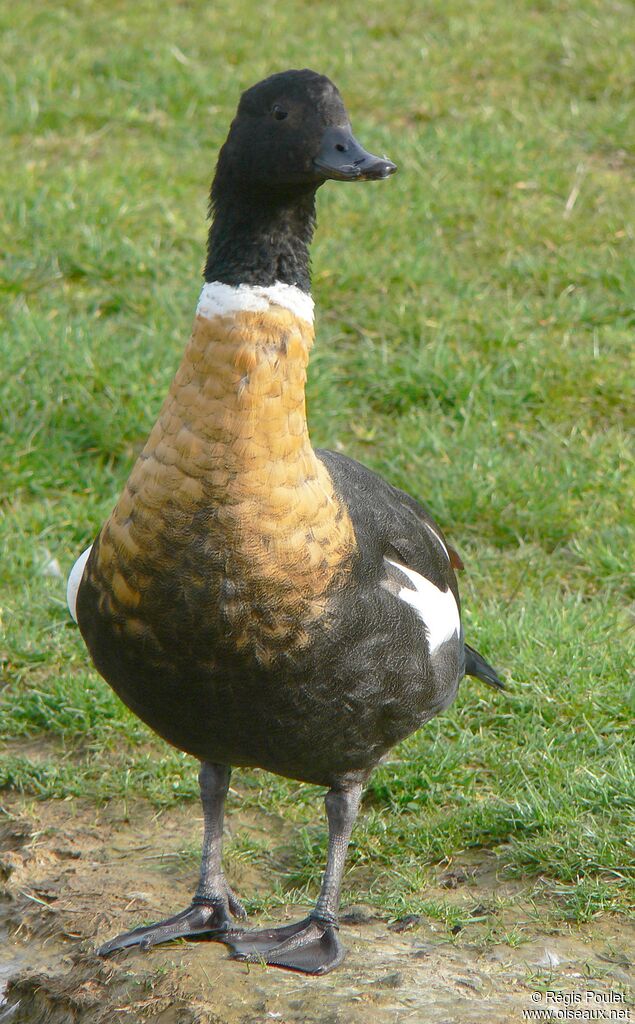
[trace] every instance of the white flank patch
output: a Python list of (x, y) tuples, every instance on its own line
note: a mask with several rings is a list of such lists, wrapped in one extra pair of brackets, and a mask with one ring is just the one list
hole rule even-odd
[(409, 579), (416, 589), (404, 587), (399, 592), (399, 598), (412, 606), (417, 612), (426, 626), (431, 654), (444, 642), (460, 632), (460, 619), (457, 604), (451, 590), (442, 591), (430, 581), (417, 572), (396, 562), (387, 559), (385, 560), (398, 569)]
[(68, 578), (66, 595), (69, 610), (73, 619), (77, 623), (77, 618), (76, 607), (78, 590), (83, 576), (84, 569), (90, 553), (92, 549), (92, 544), (84, 551), (75, 562)]
[(279, 282), (269, 287), (243, 284), (232, 286), (217, 282), (207, 282), (202, 289), (197, 308), (197, 315), (210, 319), (217, 316), (224, 316), (241, 311), (263, 312), (274, 306), (280, 306), (290, 311), (300, 318), (312, 324), (314, 320), (314, 303), (311, 296), (297, 287)]

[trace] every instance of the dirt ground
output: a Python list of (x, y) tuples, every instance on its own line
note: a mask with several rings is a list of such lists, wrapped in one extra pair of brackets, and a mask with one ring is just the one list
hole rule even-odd
[[(200, 811), (194, 803), (158, 813), (149, 806), (114, 803), (100, 809), (83, 801), (44, 802), (6, 796), (0, 826), (0, 865), (3, 893), (0, 903), (0, 987), (1, 1024), (99, 1024), (135, 1021), (159, 1024), (403, 1024), (460, 1024), (523, 1021), (523, 1011), (556, 1005), (547, 990), (567, 993), (580, 1006), (623, 1015), (579, 1019), (635, 1020), (628, 993), (634, 981), (635, 925), (608, 916), (583, 926), (548, 926), (549, 915), (522, 886), (498, 880), (494, 855), (485, 852), (442, 867), (429, 895), (454, 899), (470, 909), (475, 920), (453, 936), (443, 924), (425, 919), (382, 920), (365, 906), (344, 908), (341, 935), (349, 954), (341, 968), (323, 978), (310, 978), (280, 970), (231, 962), (226, 947), (215, 942), (181, 943), (147, 952), (129, 951), (104, 962), (93, 954), (95, 945), (120, 931), (167, 915), (187, 905), (196, 883), (195, 859), (182, 853), (200, 843)], [(284, 845), (284, 822), (264, 812), (259, 816), (232, 815), (228, 828), (254, 830), (277, 849)], [(248, 865), (237, 859), (231, 863), (231, 880), (239, 893), (266, 892), (272, 887), (265, 867)], [(299, 918), (298, 906), (275, 910), (278, 922)], [(502, 911), (493, 896), (514, 893), (513, 909)]]

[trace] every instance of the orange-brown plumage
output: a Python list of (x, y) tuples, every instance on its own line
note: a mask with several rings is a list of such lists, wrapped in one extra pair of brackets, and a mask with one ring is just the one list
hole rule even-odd
[[(238, 649), (249, 645), (264, 663), (270, 660), (269, 639), (278, 641), (293, 620), (296, 644), (306, 643), (306, 626), (324, 612), (326, 590), (348, 569), (355, 542), (349, 515), (335, 494), (326, 466), (317, 459), (309, 440), (305, 410), (306, 369), (313, 340), (313, 326), (282, 307), (262, 313), (242, 311), (213, 319), (197, 316), (189, 344), (156, 423), (115, 508), (105, 525), (88, 572), (111, 605), (125, 616), (134, 610), (134, 630), (143, 622), (152, 630), (153, 607), (144, 601), (145, 581), (161, 572), (181, 573), (181, 548), (196, 542), (194, 523), (200, 518), (201, 572), (211, 572), (203, 556), (205, 549), (225, 563), (224, 575), (241, 595), (224, 602), (228, 620), (241, 624), (232, 638)], [(251, 616), (244, 604), (252, 597), (261, 613)]]

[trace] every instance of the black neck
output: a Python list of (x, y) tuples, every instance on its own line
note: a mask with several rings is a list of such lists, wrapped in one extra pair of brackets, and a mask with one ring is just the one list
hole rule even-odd
[(215, 186), (212, 192), (213, 218), (208, 237), (208, 250), (204, 276), (206, 282), (216, 281), (235, 286), (242, 284), (269, 286), (277, 282), (296, 286), (308, 293), (310, 289), (309, 247), (315, 227), (315, 189), (275, 195), (224, 193), (220, 195)]

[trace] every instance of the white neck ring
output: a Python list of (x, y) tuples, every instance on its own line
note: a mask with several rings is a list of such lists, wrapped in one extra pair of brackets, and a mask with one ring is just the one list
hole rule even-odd
[(311, 296), (296, 286), (277, 282), (271, 286), (262, 286), (243, 284), (233, 286), (217, 282), (206, 282), (202, 288), (196, 312), (200, 316), (210, 319), (220, 316), (226, 316), (242, 311), (264, 312), (276, 306), (289, 310), (296, 316), (312, 324), (314, 320), (314, 303)]

